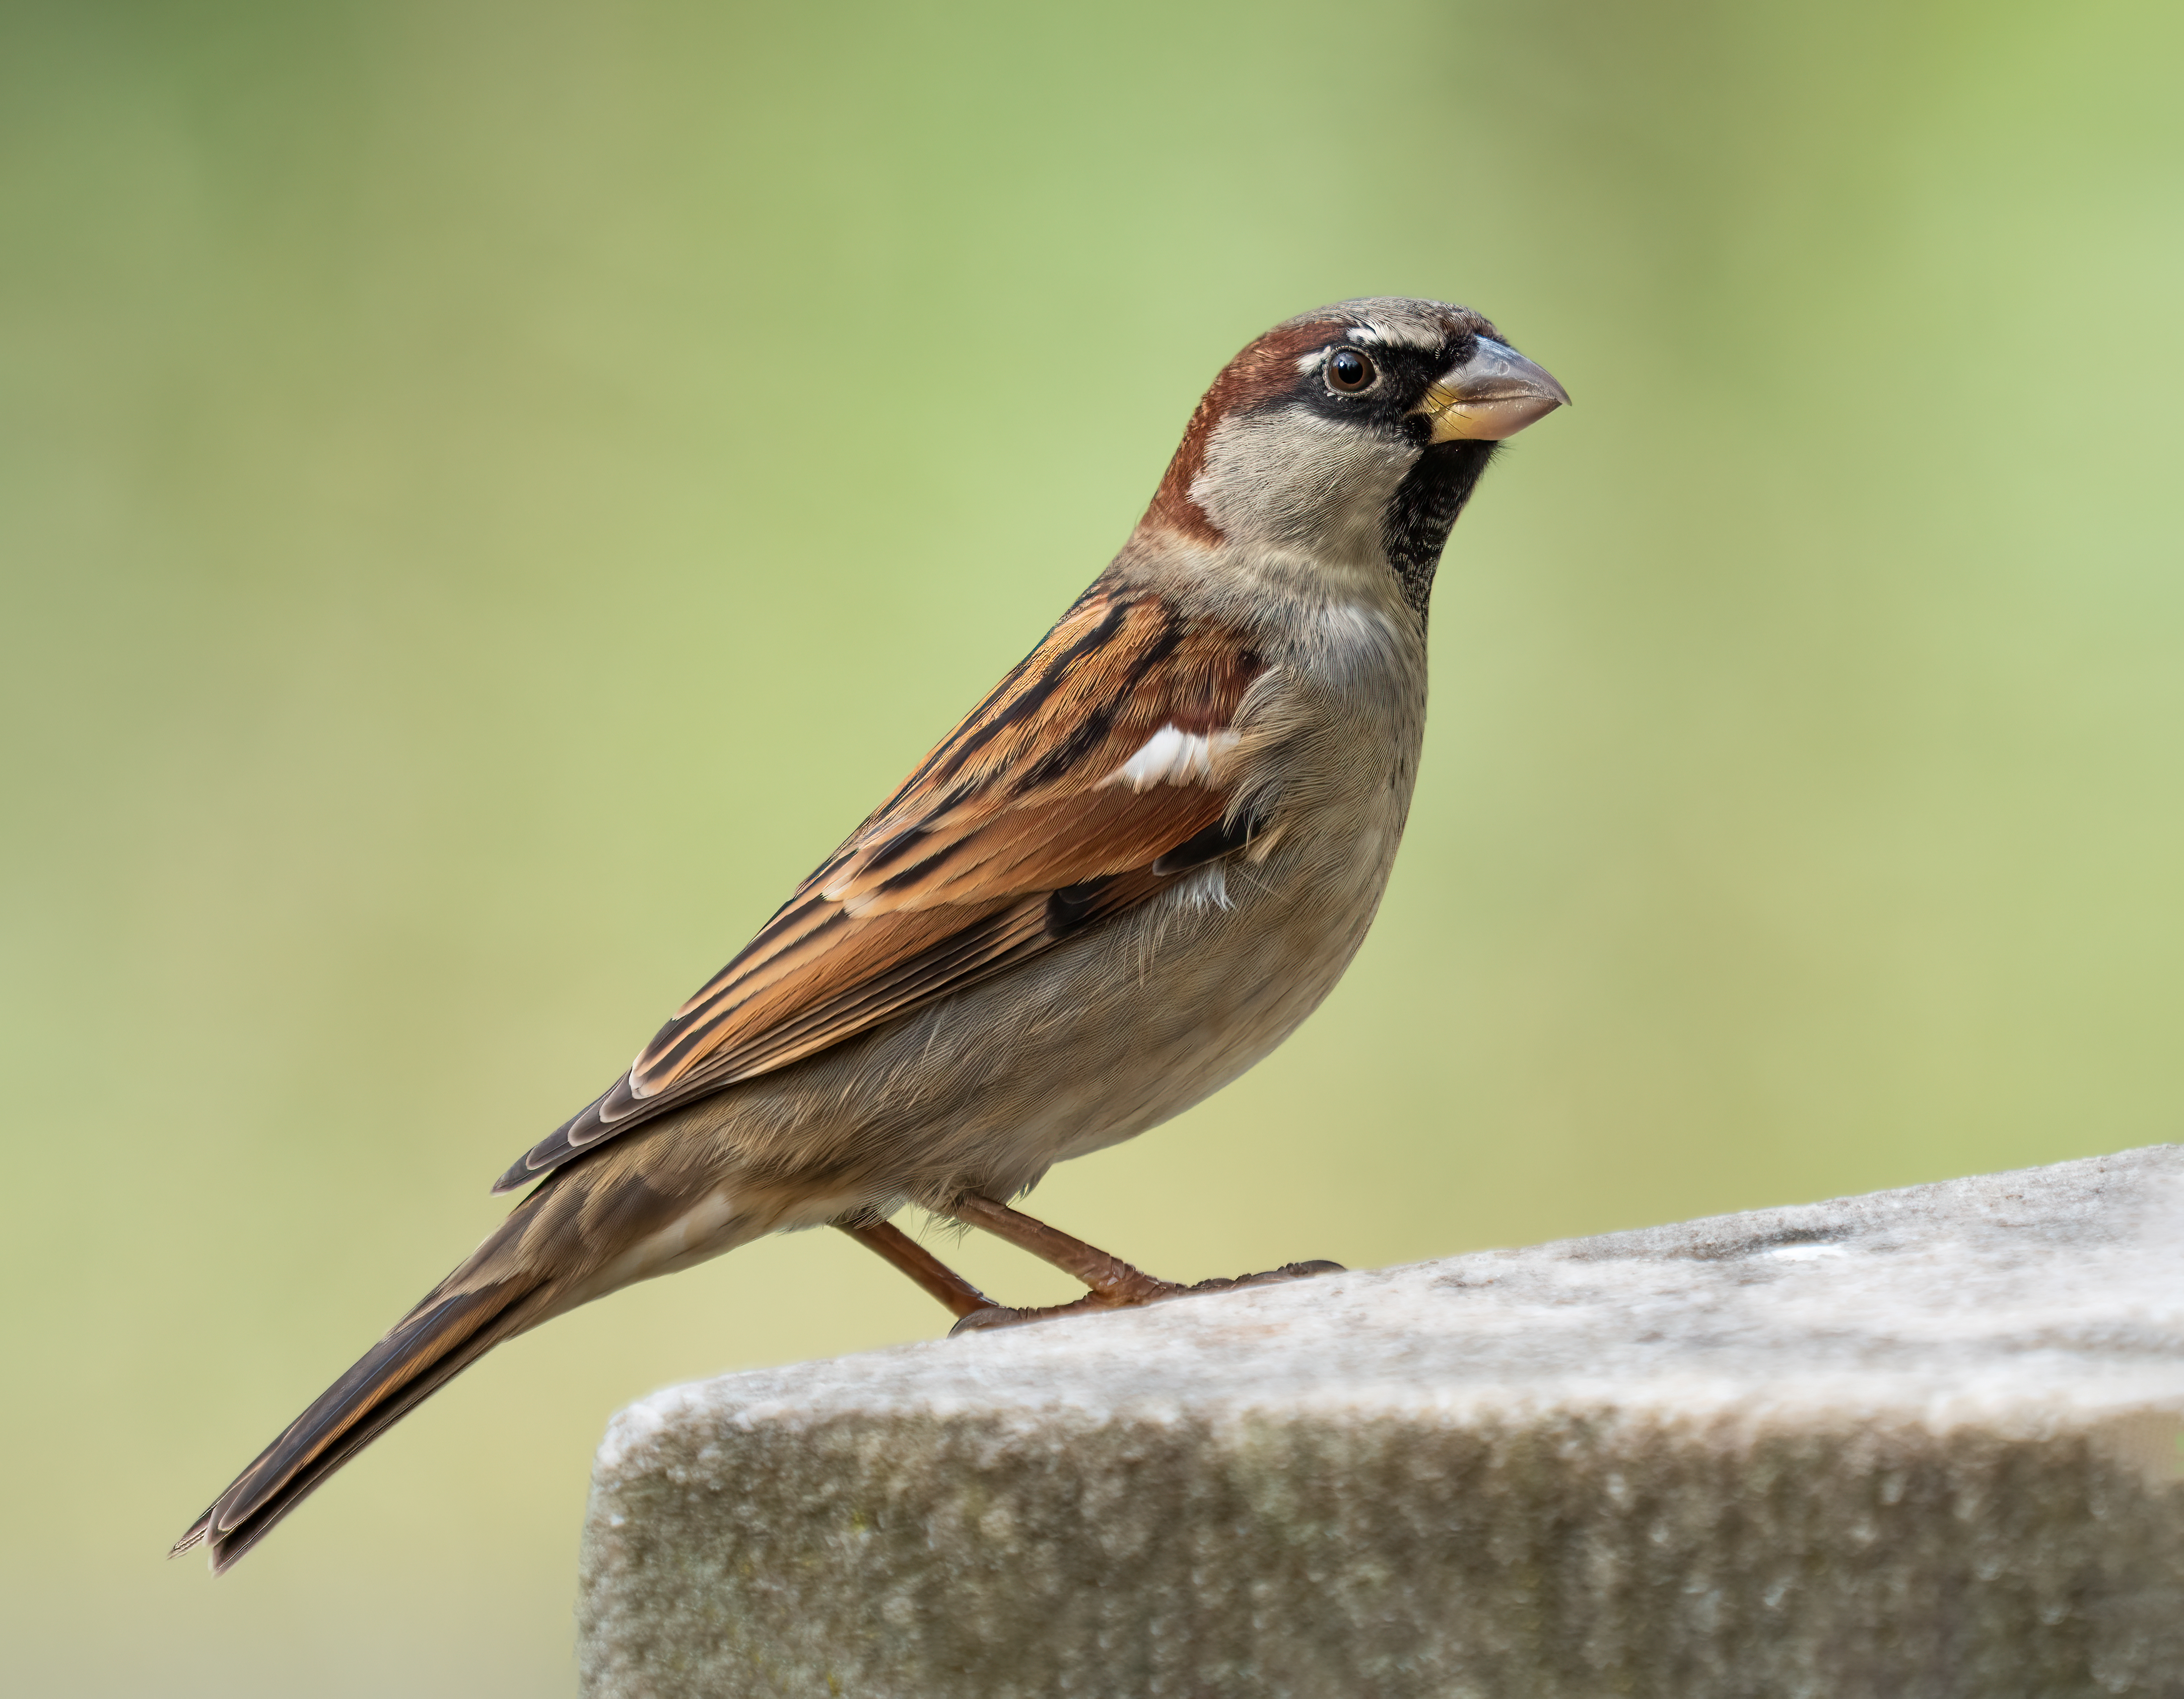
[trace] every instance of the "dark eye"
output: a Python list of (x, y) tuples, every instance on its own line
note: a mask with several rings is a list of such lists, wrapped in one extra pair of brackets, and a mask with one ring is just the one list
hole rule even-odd
[(1366, 355), (1353, 348), (1343, 347), (1333, 351), (1325, 363), (1324, 372), (1329, 387), (1339, 393), (1354, 394), (1370, 387), (1377, 377), (1376, 368)]

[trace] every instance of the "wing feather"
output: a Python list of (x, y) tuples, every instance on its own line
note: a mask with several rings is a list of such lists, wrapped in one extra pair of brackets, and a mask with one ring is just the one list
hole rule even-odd
[(1102, 581), (920, 764), (898, 791), (816, 870), (738, 955), (678, 1009), (615, 1086), (512, 1165), (495, 1189), (521, 1186), (599, 1142), (694, 1098), (802, 1059), (998, 973), (1150, 897), (1204, 854), (1175, 863), (1176, 853), (1249, 833), (1228, 820), (1236, 787), (1224, 764), (1248, 690), (1265, 668), (1230, 630), (1185, 617), (1160, 598)]

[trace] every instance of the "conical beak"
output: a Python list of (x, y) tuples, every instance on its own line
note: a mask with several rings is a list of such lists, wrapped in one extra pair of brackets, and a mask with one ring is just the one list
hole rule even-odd
[(1501, 440), (1511, 437), (1571, 399), (1557, 381), (1542, 368), (1500, 343), (1479, 337), (1471, 356), (1431, 383), (1418, 411), (1431, 420), (1431, 441), (1440, 442), (1459, 439)]

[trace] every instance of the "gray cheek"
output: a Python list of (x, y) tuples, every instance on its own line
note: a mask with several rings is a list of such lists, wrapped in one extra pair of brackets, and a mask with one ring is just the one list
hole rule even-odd
[(1272, 543), (1348, 556), (1379, 556), (1381, 515), (1416, 456), (1416, 450), (1302, 411), (1282, 411), (1223, 422), (1209, 437), (1202, 472), (1191, 485), (1191, 495), (1216, 526), (1234, 540)]

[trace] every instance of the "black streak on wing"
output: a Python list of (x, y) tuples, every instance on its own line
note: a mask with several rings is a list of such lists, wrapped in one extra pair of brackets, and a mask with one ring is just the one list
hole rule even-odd
[[(885, 867), (915, 848), (920, 841), (931, 835), (930, 829), (922, 823), (906, 829), (867, 852), (862, 859), (861, 870), (867, 871)], [(826, 881), (816, 881), (822, 889)]]
[(1157, 858), (1151, 865), (1156, 875), (1170, 875), (1192, 869), (1245, 847), (1262, 828), (1262, 822), (1253, 813), (1235, 820), (1220, 819)]
[(1078, 931), (1096, 916), (1099, 897), (1114, 881), (1112, 875), (1089, 880), (1051, 892), (1045, 903), (1044, 929), (1047, 938), (1059, 940)]
[[(945, 746), (916, 771), (881, 811), (883, 814), (930, 774), (944, 780), (960, 773), (976, 754), (1000, 733), (1036, 714), (1061, 683), (1076, 662), (1108, 644), (1128, 618), (1134, 601), (1129, 596), (1119, 596), (1096, 625), (1050, 662), (1039, 678), (1008, 703), (1007, 707), (952, 746)], [(1019, 677), (1023, 662), (1010, 679)], [(998, 691), (987, 698), (990, 705)]]
[[(708, 982), (708, 992), (731, 982), (735, 970), (760, 953), (761, 946), (787, 940), (787, 947), (803, 946), (835, 927), (846, 925), (850, 918), (840, 906), (823, 903), (823, 900), (806, 894), (785, 908), (759, 936)], [(665, 1024), (643, 1053), (651, 1069), (678, 1061), (720, 1016), (742, 1005), (743, 998), (718, 1008), (708, 998)], [(813, 912), (823, 907), (825, 910), (814, 920)], [(666, 1042), (671, 1035), (677, 1035), (671, 1045)]]
[(815, 1030), (892, 998), (900, 1002), (903, 1014), (936, 994), (969, 987), (1018, 959), (1022, 940), (1009, 936), (1012, 910), (983, 917), (905, 958), (875, 979), (855, 986), (712, 1058), (655, 1097), (634, 1100), (631, 1108), (610, 1118), (600, 1113), (617, 1099), (629, 1100), (627, 1077), (531, 1149), (495, 1182), (494, 1192), (511, 1191), (570, 1160), (608, 1135), (627, 1132), (755, 1073), (766, 1071), (774, 1059)]
[[(986, 916), (898, 964), (883, 976), (800, 1014), (780, 1027), (760, 1033), (655, 1098), (643, 1099), (609, 1124), (599, 1112), (616, 1093), (611, 1090), (532, 1148), (496, 1181), (494, 1192), (512, 1191), (572, 1160), (607, 1133), (627, 1131), (767, 1068), (768, 1058), (794, 1048), (802, 1037), (828, 1023), (892, 1000), (898, 1005), (884, 1019), (908, 1014), (933, 999), (970, 987), (1125, 908), (1148, 894), (1143, 876), (1106, 875), (1049, 893), (1040, 912), (1042, 925), (1027, 931), (1021, 908)], [(1256, 817), (1217, 823), (1157, 858), (1149, 872), (1162, 878), (1194, 869), (1245, 847), (1261, 827)], [(860, 1026), (859, 1037), (874, 1028)]]
[(1031, 764), (1011, 787), (1011, 794), (1023, 796), (1063, 776), (1106, 740), (1115, 718), (1112, 707), (1104, 705), (1089, 711), (1066, 740)]

